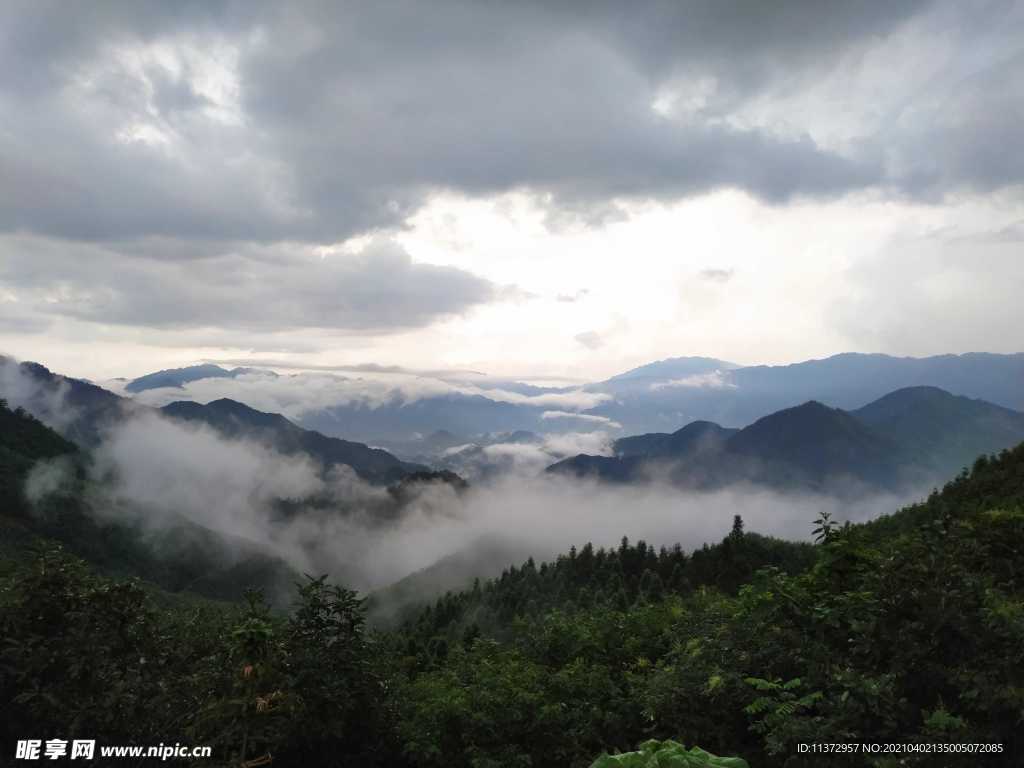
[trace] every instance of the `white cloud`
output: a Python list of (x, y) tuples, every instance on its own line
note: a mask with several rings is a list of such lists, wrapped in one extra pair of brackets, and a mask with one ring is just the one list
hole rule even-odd
[(372, 239), (356, 252), (341, 251), (321, 256), (307, 245), (246, 246), (214, 245), (210, 253), (193, 259), (146, 257), (95, 244), (75, 245), (29, 236), (0, 237), (0, 284), (7, 284), (13, 297), (29, 311), (83, 322), (169, 330), (217, 329), (239, 333), (317, 329), (347, 332), (385, 334), (425, 326), (445, 318), (462, 314), (477, 305), (501, 299), (498, 287), (471, 272), (457, 268), (415, 262), (401, 246), (385, 238)]
[[(579, 390), (533, 394), (525, 394), (504, 389), (486, 387), (463, 381), (400, 373), (365, 373), (356, 377), (347, 377), (323, 372), (277, 375), (257, 371), (232, 378), (210, 378), (189, 382), (182, 387), (146, 390), (134, 396), (137, 401), (159, 407), (178, 400), (193, 400), (204, 403), (225, 397), (243, 402), (258, 410), (280, 413), (299, 420), (306, 413), (340, 405), (358, 405), (373, 409), (389, 403), (412, 403), (425, 398), (454, 395), (485, 397), (493, 401), (533, 407), (587, 410), (610, 400), (609, 394)], [(123, 392), (123, 383), (107, 382), (110, 386)]]
[[(180, 424), (149, 413), (118, 425), (96, 452), (92, 475), (97, 484), (90, 495), (96, 515), (133, 521), (158, 530), (185, 520), (251, 542), (307, 572), (326, 572), (350, 586), (364, 590), (383, 586), (486, 539), (503, 543), (510, 561), (490, 564), (498, 568), (532, 557), (546, 558), (589, 541), (599, 546), (614, 546), (623, 535), (659, 546), (680, 542), (688, 549), (723, 538), (737, 513), (744, 517), (748, 530), (796, 538), (809, 537), (812, 519), (827, 509), (841, 519), (863, 519), (893, 510), (908, 499), (889, 496), (865, 497), (851, 503), (817, 495), (781, 494), (755, 488), (738, 488), (712, 493), (690, 493), (655, 482), (634, 486), (609, 486), (539, 473), (554, 451), (595, 451), (608, 444), (606, 433), (566, 435), (540, 445), (489, 445), (490, 456), (508, 459), (509, 473), (492, 482), (479, 482), (460, 495), (446, 485), (427, 487), (395, 518), (378, 514), (389, 501), (387, 491), (367, 486), (344, 469), (325, 476), (307, 459), (282, 456), (259, 444), (222, 438), (206, 427)], [(306, 508), (284, 520), (272, 508), (277, 498), (305, 499), (314, 493), (331, 500), (337, 508)], [(44, 464), (33, 475), (35, 497), (59, 489), (59, 468)]]
[[(88, 378), (136, 373), (202, 357), (282, 353), (313, 366), (377, 361), (423, 368), (470, 367), (501, 376), (534, 375), (597, 380), (656, 358), (695, 354), (750, 363), (781, 363), (846, 351), (1019, 350), (1003, 286), (1021, 281), (1021, 261), (986, 255), (955, 270), (966, 289), (949, 313), (935, 289), (913, 291), (917, 325), (898, 311), (880, 262), (909, 278), (949, 279), (948, 242), (933, 242), (930, 257), (904, 252), (904, 239), (938, 227), (1012, 235), (1023, 214), (1021, 153), (1008, 152), (1022, 131), (1021, 3), (802, 4), (792, 14), (734, 3), (638, 4), (626, 25), (609, 4), (585, 15), (537, 4), (473, 8), (441, 1), (430, 9), (430, 35), (412, 7), (397, 16), (375, 5), (342, 14), (334, 6), (245, 4), (226, 16), (201, 3), (179, 12), (148, 4), (127, 15), (105, 7), (84, 12), (42, 2), (23, 4), (6, 19), (11, 37), (34, 42), (0, 49), (0, 109), (9, 117), (0, 144), (0, 349)], [(387, 250), (363, 261), (345, 247), (371, 243), (375, 234), (395, 239), (409, 259)], [(878, 303), (859, 299), (865, 277), (880, 291)], [(629, 333), (615, 332), (615, 316), (629, 318)]]
[(700, 374), (694, 374), (681, 378), (655, 382), (650, 385), (651, 390), (674, 388), (719, 389), (733, 389), (738, 386), (729, 380), (727, 372), (715, 371), (710, 373)]
[(556, 410), (550, 410), (542, 413), (541, 418), (546, 420), (563, 419), (572, 419), (604, 425), (614, 429), (621, 428), (621, 424), (607, 417), (593, 414), (574, 413)]
[(577, 334), (574, 339), (585, 347), (591, 350), (596, 350), (600, 348), (604, 345), (604, 340), (599, 332), (593, 331), (588, 331)]

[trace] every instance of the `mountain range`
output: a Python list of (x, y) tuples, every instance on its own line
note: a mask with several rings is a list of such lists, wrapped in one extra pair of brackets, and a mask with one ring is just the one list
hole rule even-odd
[[(301, 428), (280, 414), (261, 412), (235, 400), (222, 399), (206, 404), (187, 401), (174, 402), (158, 410), (166, 417), (188, 423), (204, 423), (228, 439), (253, 439), (285, 455), (306, 454), (326, 468), (341, 464), (349, 466), (363, 479), (380, 484), (395, 483), (407, 475), (425, 470), (425, 466), (400, 460), (385, 450)], [(8, 399), (12, 405), (19, 405), (64, 436), (83, 448), (92, 449), (101, 442), (105, 433), (125, 420), (137, 415), (155, 410), (86, 381), (56, 374), (40, 364), (29, 362), (18, 363), (8, 358), (0, 358), (0, 396)]]
[[(676, 357), (647, 364), (600, 381), (572, 387), (540, 387), (513, 381), (480, 379), (473, 394), (452, 385), (451, 391), (414, 397), (399, 393), (373, 405), (339, 395), (337, 404), (312, 404), (296, 419), (299, 426), (332, 436), (392, 446), (404, 460), (429, 455), (430, 447), (413, 445), (425, 435), (447, 430), (463, 445), (486, 433), (604, 431), (617, 435), (669, 432), (686, 423), (702, 419), (736, 429), (747, 426), (763, 416), (813, 400), (847, 410), (855, 410), (893, 391), (909, 387), (928, 386), (1013, 409), (1024, 410), (1024, 354), (973, 353), (916, 358), (871, 354), (848, 353), (786, 365), (745, 366), (708, 357)], [(190, 383), (205, 378), (222, 379), (221, 394), (232, 397), (231, 380), (254, 370), (207, 365), (161, 371), (127, 382), (125, 392), (168, 390), (168, 399), (185, 399)], [(549, 399), (577, 392), (602, 401), (590, 407), (555, 409)], [(559, 418), (552, 418), (552, 410), (568, 412)], [(511, 399), (498, 391), (519, 396)]]
[(930, 386), (1017, 410), (1024, 410), (1024, 354), (1005, 355), (980, 353), (913, 358), (873, 354), (845, 353), (823, 359), (776, 366), (740, 366), (724, 361), (706, 358), (675, 358), (652, 363), (583, 388), (588, 391), (610, 394), (612, 399), (587, 412), (621, 423), (625, 433), (668, 431), (678, 424), (696, 420), (705, 420), (734, 427), (747, 426), (765, 415), (813, 400), (851, 411), (897, 390), (911, 387)]
[[(677, 484), (713, 488), (736, 482), (819, 488), (845, 484), (898, 488), (949, 478), (979, 454), (994, 452), (1024, 440), (1024, 415), (1005, 404), (1022, 400), (1024, 356), (971, 354), (918, 359), (868, 355), (846, 355), (787, 366), (742, 367), (711, 358), (673, 358), (633, 369), (593, 386), (614, 394), (611, 401), (586, 412), (638, 415), (665, 404), (664, 397), (676, 398), (652, 420), (660, 421), (674, 414), (678, 431), (649, 431), (615, 440), (611, 456), (580, 454), (551, 465), (550, 471), (626, 482), (667, 472)], [(163, 416), (182, 421), (206, 424), (229, 439), (255, 439), (286, 455), (306, 454), (324, 466), (348, 465), (369, 482), (388, 484), (431, 466), (456, 471), (472, 468), (478, 478), (503, 470), (491, 445), (540, 443), (539, 431), (556, 431), (558, 426), (536, 417), (537, 407), (454, 393), (375, 408), (339, 406), (304, 416), (299, 423), (225, 397), (205, 404), (181, 399), (162, 407)], [(78, 444), (90, 448), (118, 421), (149, 408), (132, 399), (121, 397), (87, 381), (61, 376), (38, 364), (0, 359), (0, 391)], [(230, 379), (253, 370), (205, 365), (160, 371), (126, 383), (125, 392), (166, 386), (188, 394), (188, 383), (207, 377)], [(338, 436), (347, 432), (337, 421), (343, 419), (354, 432), (369, 430), (378, 418), (390, 423), (389, 433), (408, 434), (441, 418), (440, 428), (424, 438), (377, 442), (392, 446), (392, 452)], [(950, 383), (961, 390), (991, 392), (1001, 403), (967, 397), (935, 385), (899, 387), (867, 402), (857, 398), (892, 382), (921, 378)], [(745, 424), (686, 417), (685, 413), (696, 408), (757, 415)], [(760, 413), (767, 402), (784, 402), (817, 389), (830, 395)], [(537, 424), (537, 432), (519, 428), (472, 434), (473, 424), (515, 425), (521, 422)], [(309, 429), (310, 422), (330, 421), (331, 430)], [(555, 390), (524, 385), (531, 395)]]
[[(57, 541), (107, 574), (138, 576), (172, 593), (187, 592), (214, 599), (239, 600), (248, 587), (261, 587), (272, 602), (283, 608), (290, 588), (302, 576), (264, 543), (240, 536), (231, 528), (212, 528), (180, 509), (150, 519), (146, 506), (108, 491), (112, 477), (90, 471), (94, 457), (89, 449), (68, 440), (21, 407), (10, 407), (0, 391), (0, 561), (18, 562), (32, 556), (35, 547), (45, 540)], [(367, 500), (361, 507), (361, 525), (390, 525), (427, 487), (444, 483), (461, 492), (466, 484), (453, 474), (427, 472), (414, 465), (405, 465), (385, 452), (305, 432), (276, 414), (264, 414), (232, 401), (219, 401), (210, 405), (170, 409), (167, 418), (197, 420), (228, 436), (271, 442), (279, 453), (303, 452), (327, 466), (349, 462), (361, 467), (375, 481), (397, 478), (384, 493)], [(280, 499), (276, 505), (276, 521), (285, 524), (291, 514), (322, 509), (319, 499)], [(340, 521), (348, 512), (338, 500), (328, 511)], [(335, 564), (338, 577), (355, 578), (343, 562)], [(60, 478), (44, 487), (34, 485), (33, 477)]]
[(99, 443), (105, 430), (130, 414), (144, 408), (128, 398), (123, 398), (108, 390), (85, 380), (62, 376), (35, 362), (19, 362), (0, 355), (0, 397), (7, 399), (13, 406), (21, 406), (48, 425), (54, 428), (66, 438), (82, 446), (92, 447)]
[(995, 453), (1024, 441), (1024, 413), (950, 393), (934, 387), (914, 387), (897, 390), (859, 409), (847, 411), (811, 401), (764, 416), (742, 430), (728, 429), (707, 421), (695, 421), (673, 433), (652, 433), (619, 439), (613, 445), (614, 456), (579, 455), (549, 466), (548, 472), (618, 482), (637, 482), (659, 476), (686, 487), (713, 488), (739, 483), (836, 491), (856, 491), (863, 488), (910, 489), (945, 481), (981, 454)]
[[(271, 589), (294, 576), (287, 566), (252, 542), (230, 538), (182, 518), (161, 530), (158, 557), (153, 559), (151, 534), (125, 523), (106, 524), (89, 513), (86, 471), (78, 470), (76, 492), (54, 496), (43, 511), (29, 509), (23, 491), (26, 476), (36, 462), (62, 457), (83, 468), (89, 453), (119, 422), (146, 413), (189, 424), (202, 424), (230, 440), (252, 440), (287, 456), (306, 455), (325, 468), (346, 464), (366, 481), (390, 487), (371, 513), (385, 526), (416, 500), (420, 483), (446, 483), (461, 493), (466, 483), (450, 472), (428, 472), (428, 467), (450, 469), (486, 460), (500, 470), (488, 448), (541, 449), (545, 436), (525, 431), (478, 435), (470, 446), (455, 431), (439, 431), (411, 443), (447, 454), (446, 461), (434, 461), (425, 449), (418, 462), (404, 461), (386, 450), (305, 429), (282, 415), (260, 411), (227, 397), (203, 404), (182, 399), (156, 410), (85, 381), (61, 376), (38, 364), (0, 360), (0, 397), (33, 413), (57, 431), (13, 409), (0, 409), (0, 514), (1, 550), (22, 551), (38, 536), (57, 538), (92, 561), (112, 570), (135, 570), (172, 591), (185, 589), (213, 597), (236, 597), (243, 586), (256, 581)], [(881, 490), (916, 491), (945, 482), (980, 455), (991, 454), (1024, 441), (1024, 413), (986, 401), (954, 394), (933, 386), (903, 387), (850, 410), (811, 400), (767, 414), (738, 429), (699, 418), (674, 431), (641, 433), (614, 440), (611, 456), (580, 454), (549, 466), (547, 472), (630, 484), (661, 477), (682, 488), (713, 489), (735, 484), (847, 494)], [(485, 574), (511, 556), (504, 543), (476, 546), (472, 559), (461, 552), (387, 593), (391, 609), (419, 600), (424, 578), (433, 590), (453, 588), (468, 570)], [(614, 386), (650, 391), (651, 376), (720, 377), (743, 369), (715, 367), (720, 361), (688, 360), (625, 373)], [(281, 520), (321, 503), (313, 498), (295, 506), (282, 501)]]
[(251, 372), (255, 369), (240, 367), (228, 370), (214, 364), (202, 364), (180, 368), (163, 370), (142, 376), (129, 381), (125, 386), (125, 392), (136, 393), (152, 389), (167, 388), (181, 388), (189, 382), (210, 378), (234, 378), (245, 373)]
[(181, 421), (206, 424), (228, 439), (251, 439), (263, 444), (284, 455), (306, 454), (327, 468), (338, 465), (346, 465), (353, 468), (359, 476), (366, 480), (381, 483), (397, 482), (407, 475), (427, 470), (426, 466), (402, 461), (383, 449), (370, 447), (364, 444), (326, 436), (318, 432), (300, 428), (280, 414), (264, 413), (239, 402), (224, 398), (204, 404), (188, 401), (178, 401), (163, 407), (161, 411), (167, 416)]
[[(157, 530), (91, 510), (90, 486), (86, 476), (87, 453), (23, 410), (7, 408), (0, 392), (0, 557), (16, 561), (32, 556), (35, 546), (46, 540), (54, 540), (109, 574), (139, 576), (172, 592), (186, 591), (215, 598), (238, 599), (248, 586), (265, 587), (273, 600), (275, 590), (299, 576), (280, 559), (270, 555), (254, 542), (210, 529), (182, 517), (167, 521)], [(68, 479), (53, 493), (30, 499), (27, 480), (32, 469), (43, 462), (63, 461), (68, 470)]]

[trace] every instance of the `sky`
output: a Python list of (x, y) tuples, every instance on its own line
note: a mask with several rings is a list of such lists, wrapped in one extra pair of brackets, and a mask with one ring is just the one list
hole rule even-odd
[(914, 356), (971, 351), (1024, 352), (1024, 1), (964, 0), (827, 4), (816, 0), (649, 2), (200, 2), (64, 3), (32, 0), (4, 3), (0, 18), (0, 353), (39, 361), (62, 373), (101, 380), (209, 360), (308, 368), (369, 365), (468, 370), (531, 380), (592, 381), (659, 358), (699, 354), (743, 364), (788, 362), (853, 350)]

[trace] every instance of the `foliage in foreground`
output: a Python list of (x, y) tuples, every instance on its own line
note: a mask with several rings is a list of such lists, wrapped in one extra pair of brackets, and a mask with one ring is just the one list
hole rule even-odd
[(687, 750), (682, 744), (669, 740), (664, 741), (650, 740), (641, 744), (638, 751), (613, 755), (603, 755), (594, 762), (590, 768), (748, 768), (748, 763), (741, 758), (731, 757), (718, 757), (696, 747)]
[[(596, 553), (533, 569), (440, 602), (428, 617), (412, 621), (404, 630), (378, 635), (364, 628), (362, 604), (352, 592), (307, 578), (289, 615), (273, 614), (256, 594), (240, 607), (209, 603), (161, 605), (138, 582), (103, 579), (78, 560), (51, 548), (0, 581), (0, 742), (4, 750), (27, 733), (119, 743), (184, 742), (214, 745), (216, 758), (202, 765), (230, 765), (272, 754), (274, 767), (305, 764), (447, 768), (590, 767), (596, 755), (621, 753), (648, 739), (697, 744), (717, 754), (743, 755), (751, 766), (887, 765), (872, 756), (800, 755), (796, 744), (822, 741), (1003, 744), (1003, 753), (957, 764), (1020, 765), (1024, 751), (1024, 511), (1016, 500), (1024, 461), (1024, 447), (981, 464), (926, 503), (877, 525), (838, 528), (823, 519), (810, 564), (800, 570), (758, 566), (737, 590), (723, 558), (712, 584), (647, 577), (632, 546), (595, 568)], [(730, 561), (746, 570), (765, 543), (736, 526), (727, 541)], [(899, 764), (949, 766), (950, 756), (911, 752)], [(984, 494), (984, 503), (972, 502), (971, 488)]]
[(26, 735), (44, 733), (51, 737), (96, 739), (99, 744), (150, 744), (156, 741), (213, 746), (217, 764), (236, 765), (245, 760), (281, 753), (288, 757), (274, 764), (297, 765), (329, 755), (361, 765), (388, 764), (380, 750), (387, 747), (384, 685), (363, 630), (361, 604), (353, 593), (311, 577), (299, 589), (295, 610), (286, 618), (273, 614), (258, 593), (251, 593), (244, 608), (203, 603), (160, 611), (138, 581), (117, 582), (96, 576), (80, 561), (52, 547), (2, 587), (0, 598), (0, 740), (5, 748)]

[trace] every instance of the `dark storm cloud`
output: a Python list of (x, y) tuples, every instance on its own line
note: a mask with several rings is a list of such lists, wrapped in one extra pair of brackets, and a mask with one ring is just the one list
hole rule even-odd
[(465, 312), (474, 305), (491, 300), (498, 289), (492, 283), (456, 268), (413, 263), (407, 254), (392, 242), (373, 242), (357, 255), (336, 253), (323, 257), (294, 248), (231, 253), (187, 263), (130, 258), (96, 245), (73, 246), (38, 238), (17, 238), (0, 241), (0, 286), (18, 286), (22, 310), (89, 321), (164, 329), (217, 327), (237, 331), (271, 331), (304, 328), (340, 328), (363, 332), (389, 332), (425, 325), (437, 319)]
[[(1024, 153), (1017, 151), (1024, 132), (1024, 43), (1019, 42), (1015, 53), (994, 52), (994, 62), (946, 88), (926, 96), (909, 112), (906, 123), (899, 121), (893, 135), (906, 147), (902, 160), (910, 168), (903, 183), (907, 191), (917, 196), (939, 196), (946, 190), (965, 183), (982, 193), (1024, 183)], [(1020, 41), (1024, 41), (1024, 23), (1018, 24)], [(1024, 9), (1018, 17), (1024, 19)]]
[[(480, 303), (514, 297), (515, 287), (496, 287), (465, 271), (416, 264), (392, 249), (312, 263), (307, 246), (398, 227), (438, 190), (480, 197), (522, 189), (548, 208), (550, 224), (575, 216), (586, 223), (616, 215), (618, 201), (668, 200), (734, 187), (778, 205), (795, 198), (831, 198), (862, 189), (929, 200), (1019, 187), (1024, 176), (1021, 153), (1014, 151), (1024, 126), (1022, 4), (1008, 0), (821, 3), (815, 0), (757, 3), (735, 0), (570, 3), (390, 2), (371, 3), (155, 2), (73, 4), (37, 1), (6, 4), (0, 17), (0, 231), (12, 233), (0, 258), (5, 315), (18, 314), (24, 328), (41, 328), (51, 315), (152, 327), (399, 329), (422, 325)], [(870, 86), (906, 97), (875, 104), (870, 87), (837, 95), (857, 123), (843, 141), (827, 141), (812, 122), (835, 107), (813, 95), (818, 84), (857, 75), (866, 56), (909, 30), (918, 30), (890, 51), (892, 80)], [(900, 70), (932, 38), (960, 65), (919, 93), (902, 94)], [(810, 99), (797, 118), (765, 117), (763, 106)]]
[(418, 369), (395, 365), (384, 365), (372, 363), (345, 365), (324, 365), (295, 363), (283, 360), (260, 358), (209, 358), (201, 362), (233, 367), (253, 367), (263, 369), (274, 369), (304, 371), (388, 374), (403, 374), (411, 376), (446, 379), (461, 377), (481, 377), (486, 376), (485, 372), (468, 369)]
[[(731, 112), (751, 100), (812, 81), (835, 67), (843, 55), (877, 42), (928, 9), (925, 2), (788, 3), (706, 2), (503, 4), (451, 2), (351, 4), (167, 3), (21, 4), (8, 8), (0, 50), (6, 130), (0, 136), (0, 227), (77, 238), (110, 240), (147, 236), (324, 242), (399, 223), (435, 189), (451, 189), (477, 196), (525, 187), (547, 195), (551, 206), (586, 213), (618, 198), (671, 198), (734, 186), (776, 203), (796, 196), (831, 196), (867, 186), (892, 183), (931, 192), (967, 181), (992, 188), (1020, 182), (1018, 165), (991, 161), (992, 150), (973, 141), (974, 130), (999, 140), (1019, 125), (985, 100), (1005, 98), (1005, 82), (979, 74), (981, 95), (964, 99), (954, 114), (972, 116), (944, 127), (955, 147), (947, 164), (934, 153), (908, 169), (906, 178), (891, 179), (881, 149), (839, 154), (798, 131), (784, 135), (730, 120)], [(207, 50), (220, 44), (232, 54), (229, 68), (237, 77), (237, 121), (217, 121), (212, 97), (197, 87), (205, 74), (189, 55), (168, 70), (166, 56), (131, 67), (131, 47)], [(704, 78), (713, 82), (701, 105), (680, 119), (651, 110), (663, 84), (693, 84)], [(147, 125), (168, 140), (124, 140), (125, 127)]]
[[(308, 49), (270, 55), (253, 52), (243, 60), (246, 112), (268, 128), (278, 154), (286, 154), (301, 180), (300, 207), (343, 209), (354, 228), (383, 224), (416, 207), (429, 190), (448, 187), (475, 196), (526, 187), (551, 195), (553, 207), (586, 212), (616, 197), (676, 197), (734, 185), (776, 202), (799, 194), (832, 195), (873, 182), (880, 172), (872, 164), (831, 154), (805, 136), (781, 138), (759, 131), (700, 120), (682, 123), (652, 111), (658, 85), (639, 63), (610, 39), (568, 19), (514, 6), (436, 4), (425, 19), (412, 14), (384, 19), (367, 14), (323, 19), (312, 32), (302, 21), (292, 35), (313, 38)], [(310, 124), (333, 126), (330, 131), (309, 131)]]

